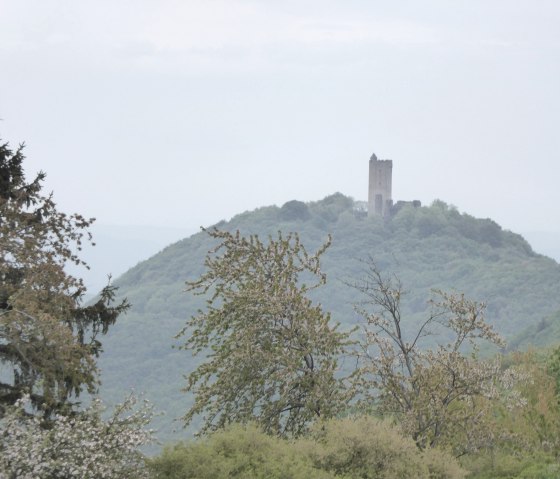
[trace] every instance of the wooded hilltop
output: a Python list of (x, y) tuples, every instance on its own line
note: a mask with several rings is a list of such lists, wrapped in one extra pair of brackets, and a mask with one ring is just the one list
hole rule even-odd
[[(91, 304), (83, 305), (84, 284), (63, 270), (66, 263), (80, 264), (79, 252), (93, 220), (59, 212), (51, 196), (42, 194), (43, 173), (27, 182), (23, 169), (23, 146), (13, 151), (5, 143), (0, 150), (0, 243), (2, 247), (0, 349), (2, 368), (0, 395), (0, 473), (8, 477), (116, 477), (195, 478), (226, 477), (422, 478), (557, 477), (560, 471), (560, 381), (559, 314), (560, 264), (534, 252), (522, 236), (504, 230), (491, 219), (476, 219), (439, 200), (427, 207), (406, 205), (390, 218), (365, 217), (359, 203), (339, 193), (309, 204), (293, 200), (280, 207), (264, 207), (221, 222), (168, 247), (120, 277)], [(152, 424), (164, 450), (154, 448), (147, 425), (156, 411)], [(154, 405), (139, 405), (131, 388)], [(139, 449), (152, 443), (150, 459)], [(87, 408), (79, 402), (88, 397), (94, 399)], [(106, 413), (100, 399), (111, 409)]]

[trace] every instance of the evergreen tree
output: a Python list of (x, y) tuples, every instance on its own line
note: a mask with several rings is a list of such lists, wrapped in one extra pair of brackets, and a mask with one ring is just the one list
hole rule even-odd
[(7, 143), (0, 145), (0, 359), (4, 373), (0, 378), (0, 415), (6, 406), (14, 404), (25, 395), (29, 395), (33, 406), (47, 417), (69, 406), (70, 401), (85, 389), (94, 393), (97, 382), (95, 360), (102, 348), (97, 336), (106, 332), (118, 316), (128, 308), (127, 300), (113, 306), (115, 287), (106, 286), (95, 304), (83, 307), (81, 302), (85, 289), (83, 281), (64, 272), (65, 265), (71, 263), (87, 266), (78, 256), (84, 242), (91, 241), (91, 235), (88, 230), (93, 221), (78, 214), (68, 215), (57, 210), (52, 194), (44, 195), (41, 187), (46, 174), (41, 172), (30, 182), (26, 181), (23, 166), (23, 144), (13, 152)]

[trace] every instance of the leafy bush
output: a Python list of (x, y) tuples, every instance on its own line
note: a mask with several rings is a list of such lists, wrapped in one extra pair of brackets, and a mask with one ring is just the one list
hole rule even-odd
[(372, 478), (389, 479), (413, 478), (447, 479), (464, 478), (466, 473), (452, 456), (436, 449), (429, 449), (423, 452), (419, 451), (412, 439), (402, 435), (396, 427), (387, 422), (383, 422), (368, 416), (327, 421), (317, 428), (308, 444), (310, 454), (316, 466), (333, 473), (337, 477), (368, 479)]
[(215, 479), (219, 478), (268, 479), (312, 479), (329, 478), (333, 476), (314, 467), (311, 461), (294, 443), (264, 434), (254, 425), (245, 426), (233, 425), (226, 430), (215, 433), (206, 439), (191, 443), (183, 443), (165, 448), (162, 454), (148, 463), (155, 479)]
[(386, 422), (382, 422), (370, 417), (362, 417), (328, 421), (316, 426), (311, 437), (290, 441), (266, 435), (254, 426), (233, 425), (223, 431), (213, 433), (209, 438), (191, 443), (183, 443), (165, 449), (162, 455), (148, 462), (155, 479), (266, 478), (297, 479), (301, 478), (390, 479), (412, 478), (423, 479), (462, 479), (467, 474), (450, 455), (437, 450), (419, 451), (411, 439), (403, 437), (395, 427)]

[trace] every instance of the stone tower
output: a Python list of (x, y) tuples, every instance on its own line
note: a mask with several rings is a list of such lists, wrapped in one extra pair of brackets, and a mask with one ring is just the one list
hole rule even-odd
[(392, 160), (378, 160), (375, 154), (372, 155), (369, 162), (369, 183), (368, 206), (368, 216), (379, 215), (384, 217), (389, 215), (393, 203), (392, 198)]

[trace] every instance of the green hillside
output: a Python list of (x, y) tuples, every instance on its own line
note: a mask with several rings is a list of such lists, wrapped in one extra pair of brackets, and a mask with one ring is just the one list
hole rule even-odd
[[(315, 298), (346, 328), (358, 321), (352, 306), (360, 297), (344, 283), (360, 276), (364, 266), (361, 260), (372, 257), (381, 270), (397, 274), (408, 292), (404, 302), (404, 311), (413, 321), (423, 315), (431, 288), (452, 289), (464, 292), (471, 297), (488, 303), (487, 318), (506, 339), (514, 339), (529, 327), (537, 325), (560, 309), (560, 265), (552, 259), (536, 254), (521, 236), (502, 229), (490, 219), (476, 219), (438, 201), (429, 207), (404, 206), (392, 219), (368, 218), (356, 208), (353, 199), (337, 194), (316, 202), (306, 204), (294, 200), (281, 207), (266, 207), (240, 214), (228, 222), (219, 222), (219, 228), (263, 235), (274, 234), (278, 231), (298, 231), (309, 251), (323, 242), (330, 232), (333, 246), (324, 254), (323, 268), (328, 275), (327, 285), (317, 292)], [(179, 391), (184, 383), (183, 375), (193, 367), (193, 360), (188, 352), (172, 348), (174, 336), (203, 302), (184, 293), (185, 281), (194, 279), (201, 273), (205, 254), (213, 247), (206, 234), (199, 233), (172, 245), (127, 272), (115, 282), (133, 305), (131, 312), (117, 323), (103, 341), (105, 351), (99, 363), (102, 370), (102, 394), (109, 403), (118, 400), (131, 388), (144, 393), (159, 409), (168, 412), (155, 425), (160, 431), (160, 437), (167, 440), (185, 435), (181, 423), (173, 420), (186, 412), (188, 397)], [(172, 429), (180, 431), (172, 436)]]

